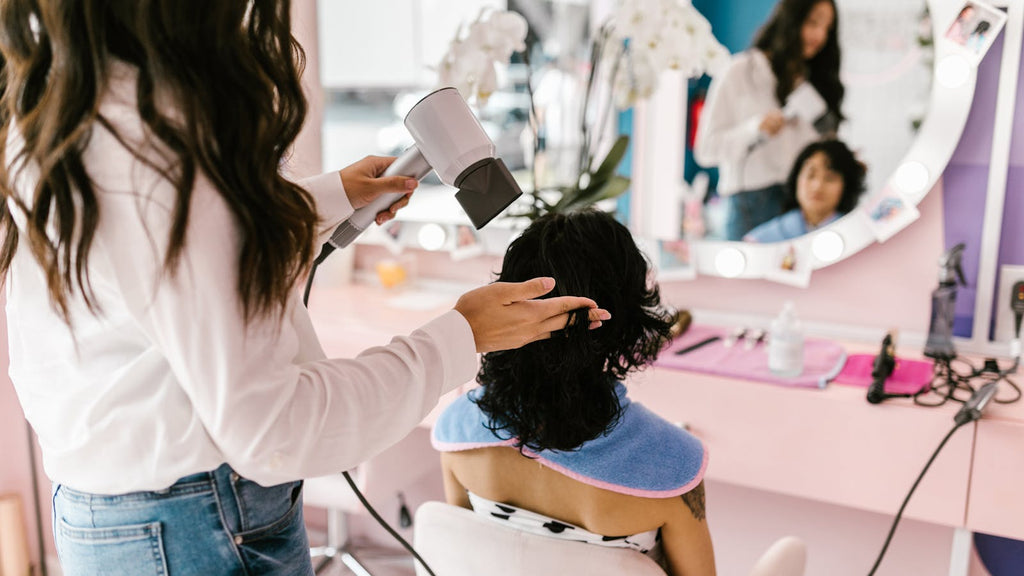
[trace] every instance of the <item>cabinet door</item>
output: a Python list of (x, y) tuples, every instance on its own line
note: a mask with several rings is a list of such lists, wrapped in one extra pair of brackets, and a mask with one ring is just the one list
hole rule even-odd
[(1024, 492), (1021, 488), (1024, 477), (1024, 423), (983, 419), (978, 422), (968, 506), (968, 529), (1015, 539), (1024, 539)]

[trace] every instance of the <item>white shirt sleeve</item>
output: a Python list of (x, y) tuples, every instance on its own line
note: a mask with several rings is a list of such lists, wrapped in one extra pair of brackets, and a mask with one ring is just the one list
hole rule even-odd
[(711, 167), (730, 162), (748, 153), (749, 147), (756, 143), (760, 135), (759, 127), (761, 119), (761, 114), (752, 114), (751, 107), (745, 103), (752, 97), (748, 90), (744, 91), (744, 76), (751, 73), (748, 59), (745, 54), (735, 57), (722, 75), (713, 79), (710, 85), (704, 108), (701, 114), (694, 146), (695, 160), (704, 167)]
[[(395, 338), (389, 345), (370, 349), (353, 359), (319, 359), (304, 361), (300, 331), (309, 321), (297, 293), (282, 314), (245, 320), (237, 292), (240, 233), (227, 206), (205, 177), (198, 177), (195, 185), (184, 251), (175, 273), (165, 273), (162, 268), (171, 216), (165, 204), (125, 194), (102, 194), (101, 214), (116, 226), (100, 226), (97, 241), (109, 262), (118, 291), (153, 347), (148, 353), (163, 358), (208, 435), (232, 467), (242, 475), (266, 485), (350, 469), (405, 436), (435, 405), (440, 395), (472, 379), (477, 371), (475, 345), (468, 322), (456, 311), (446, 313), (410, 335)], [(352, 211), (336, 172), (308, 180), (328, 232)], [(135, 189), (154, 189), (158, 198), (163, 184), (155, 178)]]

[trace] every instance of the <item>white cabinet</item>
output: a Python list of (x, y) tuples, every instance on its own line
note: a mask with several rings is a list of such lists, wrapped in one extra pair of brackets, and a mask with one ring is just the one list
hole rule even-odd
[(507, 2), (495, 0), (381, 0), (365, 1), (343, 0), (318, 0), (318, 30), (321, 85), (326, 89), (380, 89), (431, 86), (436, 82), (436, 67), (460, 25), (473, 20), (487, 7), (503, 9)]

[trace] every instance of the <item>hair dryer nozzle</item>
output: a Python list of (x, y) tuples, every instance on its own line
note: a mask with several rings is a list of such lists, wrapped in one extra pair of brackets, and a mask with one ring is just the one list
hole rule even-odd
[(467, 167), (456, 179), (455, 186), (459, 188), (456, 198), (477, 229), (481, 228), (506, 208), (523, 193), (502, 160), (492, 157), (480, 160)]

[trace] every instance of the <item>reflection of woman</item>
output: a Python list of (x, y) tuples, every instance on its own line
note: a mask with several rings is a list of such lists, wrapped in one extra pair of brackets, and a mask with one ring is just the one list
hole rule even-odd
[(794, 163), (786, 184), (787, 195), (784, 207), (784, 213), (758, 226), (745, 236), (743, 240), (758, 242), (779, 242), (800, 236), (832, 222), (854, 208), (864, 187), (865, 168), (844, 143), (838, 140), (825, 140), (808, 145), (800, 154)]
[[(835, 131), (842, 116), (840, 111), (844, 90), (839, 78), (840, 52), (837, 40), (838, 21), (833, 0), (781, 0), (755, 40), (753, 49), (736, 55), (725, 73), (713, 80), (701, 119), (694, 151), (696, 160), (706, 166), (718, 166), (720, 171), (718, 193), (727, 199), (725, 239), (738, 241), (751, 229), (779, 214), (784, 194), (782, 184), (796, 156), (806, 144)], [(819, 103), (824, 113), (815, 120), (808, 120), (807, 112), (787, 107), (788, 99), (799, 89), (801, 106)]]
[(486, 517), (555, 538), (578, 540), (601, 546), (629, 547), (653, 555), (665, 554), (670, 575), (713, 576), (714, 559), (704, 511), (703, 473), (706, 453), (700, 441), (629, 399), (621, 379), (653, 360), (670, 336), (671, 318), (661, 306), (657, 288), (647, 285), (648, 265), (626, 228), (604, 212), (585, 212), (539, 218), (508, 248), (499, 278), (508, 282), (542, 273), (556, 277), (559, 288), (592, 296), (607, 304), (613, 318), (599, 331), (589, 332), (573, 325), (561, 337), (531, 344), (517, 351), (486, 354), (477, 380), (483, 385), (457, 400), (439, 417), (433, 433), (434, 444), (441, 452), (447, 502), (471, 509)]

